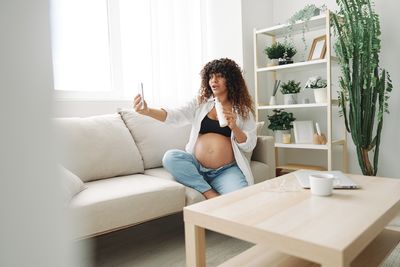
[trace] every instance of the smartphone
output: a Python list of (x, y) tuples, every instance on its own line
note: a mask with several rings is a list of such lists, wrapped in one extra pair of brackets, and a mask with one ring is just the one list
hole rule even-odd
[(142, 81), (139, 85), (138, 92), (141, 97), (141, 109), (145, 108), (144, 107), (144, 93), (143, 89), (143, 85)]

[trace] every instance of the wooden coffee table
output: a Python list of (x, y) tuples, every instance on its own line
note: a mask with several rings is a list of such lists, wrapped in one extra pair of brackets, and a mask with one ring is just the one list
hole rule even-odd
[[(184, 208), (186, 251), (187, 266), (205, 266), (205, 228), (214, 231), (250, 242), (257, 245), (232, 260), (223, 266), (292, 266), (302, 266), (298, 263), (279, 265), (283, 257), (309, 264), (304, 266), (317, 266), (330, 267), (353, 266), (354, 262), (361, 260), (356, 257), (360, 254), (367, 258), (376, 252), (364, 251), (371, 248), (394, 247), (400, 239), (398, 234), (389, 233), (384, 229), (400, 210), (400, 179), (396, 179), (350, 175), (363, 188), (355, 190), (335, 190), (331, 197), (319, 197), (311, 195), (309, 190), (300, 188), (293, 173), (260, 183), (226, 195), (189, 206)], [(256, 264), (246, 264), (251, 261)]]

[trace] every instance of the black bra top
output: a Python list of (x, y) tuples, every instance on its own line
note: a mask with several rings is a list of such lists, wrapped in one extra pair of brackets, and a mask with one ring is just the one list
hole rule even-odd
[(206, 115), (202, 121), (201, 124), (201, 128), (199, 133), (202, 134), (211, 133), (215, 133), (223, 135), (227, 137), (230, 137), (231, 135), (231, 130), (228, 126), (222, 127), (220, 127), (219, 122), (220, 121), (211, 119)]

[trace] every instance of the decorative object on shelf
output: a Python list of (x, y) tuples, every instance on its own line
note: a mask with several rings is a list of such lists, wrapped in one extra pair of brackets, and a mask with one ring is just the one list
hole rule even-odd
[(297, 52), (296, 47), (295, 49), (294, 45), (287, 43), (284, 44), (285, 48), (285, 52), (283, 57), (279, 59), (279, 65), (293, 64), (293, 57)]
[(306, 83), (305, 88), (313, 89), (315, 101), (315, 103), (327, 103), (327, 81), (319, 76), (315, 76), (308, 78), (308, 79)]
[(286, 105), (297, 104), (297, 93), (299, 93), (301, 89), (299, 81), (297, 84), (295, 80), (290, 80), (287, 82), (282, 84), (281, 87), (281, 92), (284, 96), (284, 104)]
[(309, 53), (308, 60), (312, 60), (323, 59), (325, 58), (326, 50), (326, 35), (322, 35), (324, 36), (320, 36), (314, 39)]
[(275, 66), (279, 64), (280, 65), (289, 64), (293, 63), (293, 57), (297, 52), (296, 48), (292, 44), (275, 42), (271, 46), (267, 47), (264, 49), (264, 53), (267, 55), (270, 60), (267, 66)]
[(313, 144), (324, 145), (327, 143), (326, 136), (323, 134), (319, 135), (316, 133), (314, 133), (313, 138)]
[(293, 42), (292, 38), (293, 26), (297, 23), (295, 22), (304, 21), (304, 23), (302, 29), (302, 41), (304, 45), (303, 57), (303, 61), (305, 61), (306, 53), (308, 48), (305, 37), (305, 32), (308, 31), (308, 22), (313, 16), (317, 16), (326, 11), (327, 9), (326, 5), (325, 4), (319, 7), (313, 4), (308, 4), (302, 9), (298, 11), (291, 17), (287, 21), (289, 25), (287, 29), (287, 31), (285, 35), (285, 40), (286, 44), (291, 38), (291, 42)]
[(272, 115), (267, 116), (270, 123), (267, 128), (273, 131), (274, 131), (275, 138), (275, 142), (278, 143), (282, 143), (283, 141), (283, 134), (290, 134), (290, 129), (294, 128), (293, 127), (292, 122), (296, 120), (293, 116), (293, 113), (284, 111), (283, 109), (275, 109), (273, 110), (274, 114)]
[(323, 134), (322, 134), (318, 123), (315, 123), (317, 133), (314, 133), (313, 138), (313, 144), (325, 145), (327, 142), (326, 136)]
[(275, 80), (274, 87), (272, 95), (270, 99), (269, 105), (276, 105), (276, 94), (279, 87), (281, 81), (279, 80)]
[(270, 60), (267, 66), (274, 66), (278, 65), (278, 63), (279, 59), (284, 57), (286, 49), (284, 45), (282, 43), (276, 42), (270, 46), (265, 48), (264, 51), (264, 52)]
[(290, 144), (291, 142), (291, 134), (289, 133), (283, 133), (282, 138), (282, 143), (286, 144)]
[(313, 142), (314, 129), (312, 121), (297, 121), (293, 122), (293, 127), (295, 139), (295, 143), (304, 144), (312, 144)]
[[(332, 18), (337, 41), (334, 46), (338, 59), (342, 75), (339, 79), (340, 90), (339, 95), (339, 106), (343, 115), (346, 128), (351, 135), (356, 148), (359, 164), (363, 174), (371, 176), (377, 175), (380, 143), (383, 124), (383, 116), (385, 112), (389, 113), (388, 108), (388, 102), (389, 94), (393, 88), (389, 73), (379, 65), (379, 55), (381, 47), (379, 17), (373, 9), (374, 5), (373, 1), (367, 0), (337, 0), (339, 8), (338, 14), (333, 13)], [(373, 154), (373, 162), (370, 161), (370, 153)]]

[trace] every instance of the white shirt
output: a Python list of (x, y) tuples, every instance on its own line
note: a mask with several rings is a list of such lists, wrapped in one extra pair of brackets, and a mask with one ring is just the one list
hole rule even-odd
[[(179, 108), (173, 109), (164, 109), (167, 113), (165, 123), (179, 126), (183, 126), (188, 124), (192, 124), (189, 142), (187, 144), (185, 148), (187, 152), (193, 154), (195, 144), (196, 144), (201, 126), (201, 122), (205, 116), (209, 113), (214, 106), (214, 99), (210, 98), (207, 102), (202, 103), (199, 105), (196, 99)], [(235, 138), (233, 130), (231, 134), (231, 142), (234, 155), (237, 164), (245, 176), (248, 183), (251, 186), (254, 182), (253, 175), (252, 175), (249, 162), (246, 158), (245, 153), (251, 153), (256, 145), (257, 140), (255, 119), (252, 113), (250, 111), (248, 120), (244, 120), (239, 116), (237, 116), (236, 123), (239, 128), (246, 134), (247, 138), (244, 143), (238, 143)]]

